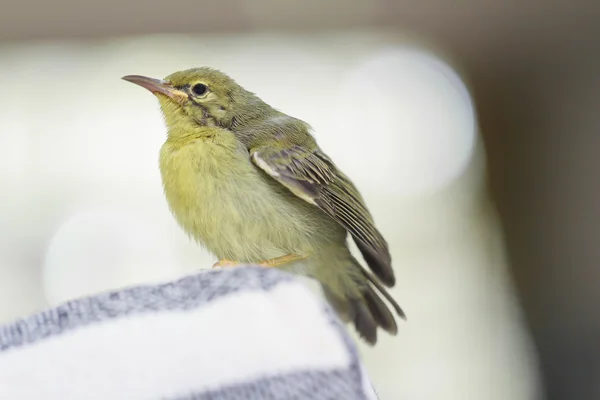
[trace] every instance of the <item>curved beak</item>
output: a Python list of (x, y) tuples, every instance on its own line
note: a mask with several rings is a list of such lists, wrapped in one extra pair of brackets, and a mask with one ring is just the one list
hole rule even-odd
[(122, 77), (122, 79), (133, 83), (145, 88), (154, 94), (160, 93), (169, 97), (181, 105), (188, 99), (188, 95), (186, 93), (175, 88), (167, 81), (136, 75), (129, 75)]

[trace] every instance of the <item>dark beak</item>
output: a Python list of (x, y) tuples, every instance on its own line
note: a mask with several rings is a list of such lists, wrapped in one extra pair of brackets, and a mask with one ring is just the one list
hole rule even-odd
[(188, 95), (184, 92), (174, 88), (168, 81), (157, 79), (136, 75), (129, 75), (122, 77), (122, 79), (133, 83), (145, 88), (154, 94), (159, 93), (163, 94), (169, 97), (178, 103), (182, 104), (188, 99)]

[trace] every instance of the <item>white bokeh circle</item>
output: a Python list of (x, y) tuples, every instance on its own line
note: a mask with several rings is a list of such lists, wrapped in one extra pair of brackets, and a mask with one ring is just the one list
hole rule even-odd
[(431, 194), (445, 187), (462, 174), (472, 158), (475, 147), (477, 131), (475, 113), (469, 92), (460, 78), (451, 67), (432, 54), (420, 49), (411, 47), (390, 47), (372, 54), (348, 73), (341, 85), (334, 117), (338, 143), (344, 143), (336, 150), (353, 154), (357, 161), (344, 167), (363, 186), (380, 191), (392, 191), (394, 195), (410, 197)]
[(46, 297), (50, 304), (55, 304), (78, 297), (116, 288), (143, 283), (150, 283), (173, 279), (181, 275), (184, 271), (177, 263), (175, 253), (170, 243), (156, 227), (124, 210), (100, 208), (78, 212), (68, 217), (53, 235), (44, 258), (43, 269), (43, 286)]

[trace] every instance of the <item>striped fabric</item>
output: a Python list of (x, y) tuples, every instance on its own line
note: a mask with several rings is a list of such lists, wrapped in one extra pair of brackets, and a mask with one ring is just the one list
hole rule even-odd
[(372, 400), (376, 397), (364, 373), (351, 340), (333, 312), (301, 282), (290, 275), (274, 269), (249, 266), (206, 271), (165, 284), (134, 287), (71, 301), (59, 306), (0, 327), (0, 399), (123, 400), (152, 399), (179, 400), (240, 400), (253, 399)]

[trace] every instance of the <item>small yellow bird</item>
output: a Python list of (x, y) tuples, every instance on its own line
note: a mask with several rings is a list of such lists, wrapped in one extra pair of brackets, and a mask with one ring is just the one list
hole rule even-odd
[[(221, 260), (214, 266), (222, 266), (249, 263), (279, 268), (313, 278), (321, 283), (326, 298), (345, 322), (352, 322), (360, 335), (372, 346), (376, 343), (378, 326), (393, 335), (397, 333), (396, 320), (377, 292), (391, 304), (399, 316), (405, 319), (405, 314), (383, 286), (393, 287), (395, 279), (387, 243), (376, 228), (360, 194), (353, 184), (318, 146), (307, 123), (276, 110), (218, 70), (202, 67), (173, 73), (163, 80), (134, 75), (126, 75), (123, 79), (141, 86), (155, 94), (159, 101), (168, 131), (167, 139), (160, 151), (160, 168), (165, 194), (172, 212), (182, 229)], [(349, 232), (373, 274), (364, 269), (352, 255), (346, 244)]]

